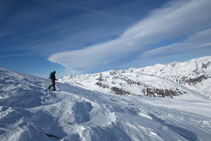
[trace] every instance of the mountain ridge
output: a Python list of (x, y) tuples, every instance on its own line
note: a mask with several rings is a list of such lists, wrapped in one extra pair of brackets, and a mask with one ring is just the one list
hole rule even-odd
[(115, 71), (113, 70), (94, 74), (90, 74), (71, 76), (66, 76), (58, 81), (64, 83), (69, 83), (73, 85), (92, 90), (103, 91), (103, 92), (124, 95), (130, 94), (131, 95), (154, 96), (158, 96), (163, 97), (167, 96), (169, 97), (173, 97), (188, 93), (185, 89), (193, 90), (207, 97), (211, 97), (211, 90), (209, 89), (211, 82), (211, 56), (206, 56), (208, 57), (203, 57), (179, 63), (175, 62), (165, 65), (157, 64), (157, 65), (141, 68), (132, 68), (125, 70), (121, 70)]

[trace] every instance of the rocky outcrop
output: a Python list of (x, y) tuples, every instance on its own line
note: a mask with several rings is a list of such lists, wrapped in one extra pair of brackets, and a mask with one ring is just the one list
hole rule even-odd
[(109, 88), (109, 86), (100, 82), (97, 82), (96, 85), (98, 85), (100, 87), (105, 88)]
[(117, 87), (112, 87), (111, 90), (116, 94), (121, 95), (132, 94), (124, 90)]
[(194, 85), (203, 81), (204, 80), (208, 79), (209, 77), (205, 75), (201, 75), (195, 78), (182, 77), (179, 81), (180, 84), (183, 84)]
[(186, 93), (187, 92), (182, 92), (177, 89), (176, 90), (168, 89), (163, 89), (151, 88), (147, 88), (146, 91), (146, 96), (161, 97), (169, 97), (173, 98), (174, 96), (178, 96)]

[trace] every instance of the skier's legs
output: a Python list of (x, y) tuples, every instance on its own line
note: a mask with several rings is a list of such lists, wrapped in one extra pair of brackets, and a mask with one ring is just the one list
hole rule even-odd
[(51, 84), (48, 88), (50, 90), (52, 86)]
[(53, 91), (54, 90), (56, 90), (55, 85), (55, 80), (52, 80)]
[(52, 80), (52, 84), (48, 87), (49, 91), (53, 85), (54, 90), (55, 88), (55, 80)]

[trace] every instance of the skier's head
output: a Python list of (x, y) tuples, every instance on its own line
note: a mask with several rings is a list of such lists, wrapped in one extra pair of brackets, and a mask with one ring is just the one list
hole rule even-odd
[(56, 71), (54, 69), (53, 73), (56, 74)]

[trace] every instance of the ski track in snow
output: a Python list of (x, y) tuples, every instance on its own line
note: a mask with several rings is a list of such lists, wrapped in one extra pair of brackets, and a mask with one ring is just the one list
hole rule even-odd
[(178, 98), (173, 99), (169, 98), (159, 98), (131, 96), (122, 96), (110, 94), (106, 94), (77, 87), (64, 83), (57, 83), (56, 87), (58, 91), (53, 92), (46, 89), (50, 83), (48, 80), (42, 79), (28, 75), (24, 75), (3, 69), (0, 69), (0, 137), (1, 141), (23, 141), (27, 140), (38, 141), (50, 141), (54, 140), (69, 141), (109, 141), (113, 140), (118, 141), (138, 141), (142, 140), (153, 141), (175, 141), (173, 140), (207, 141), (211, 139), (211, 101), (200, 96), (196, 99)]

